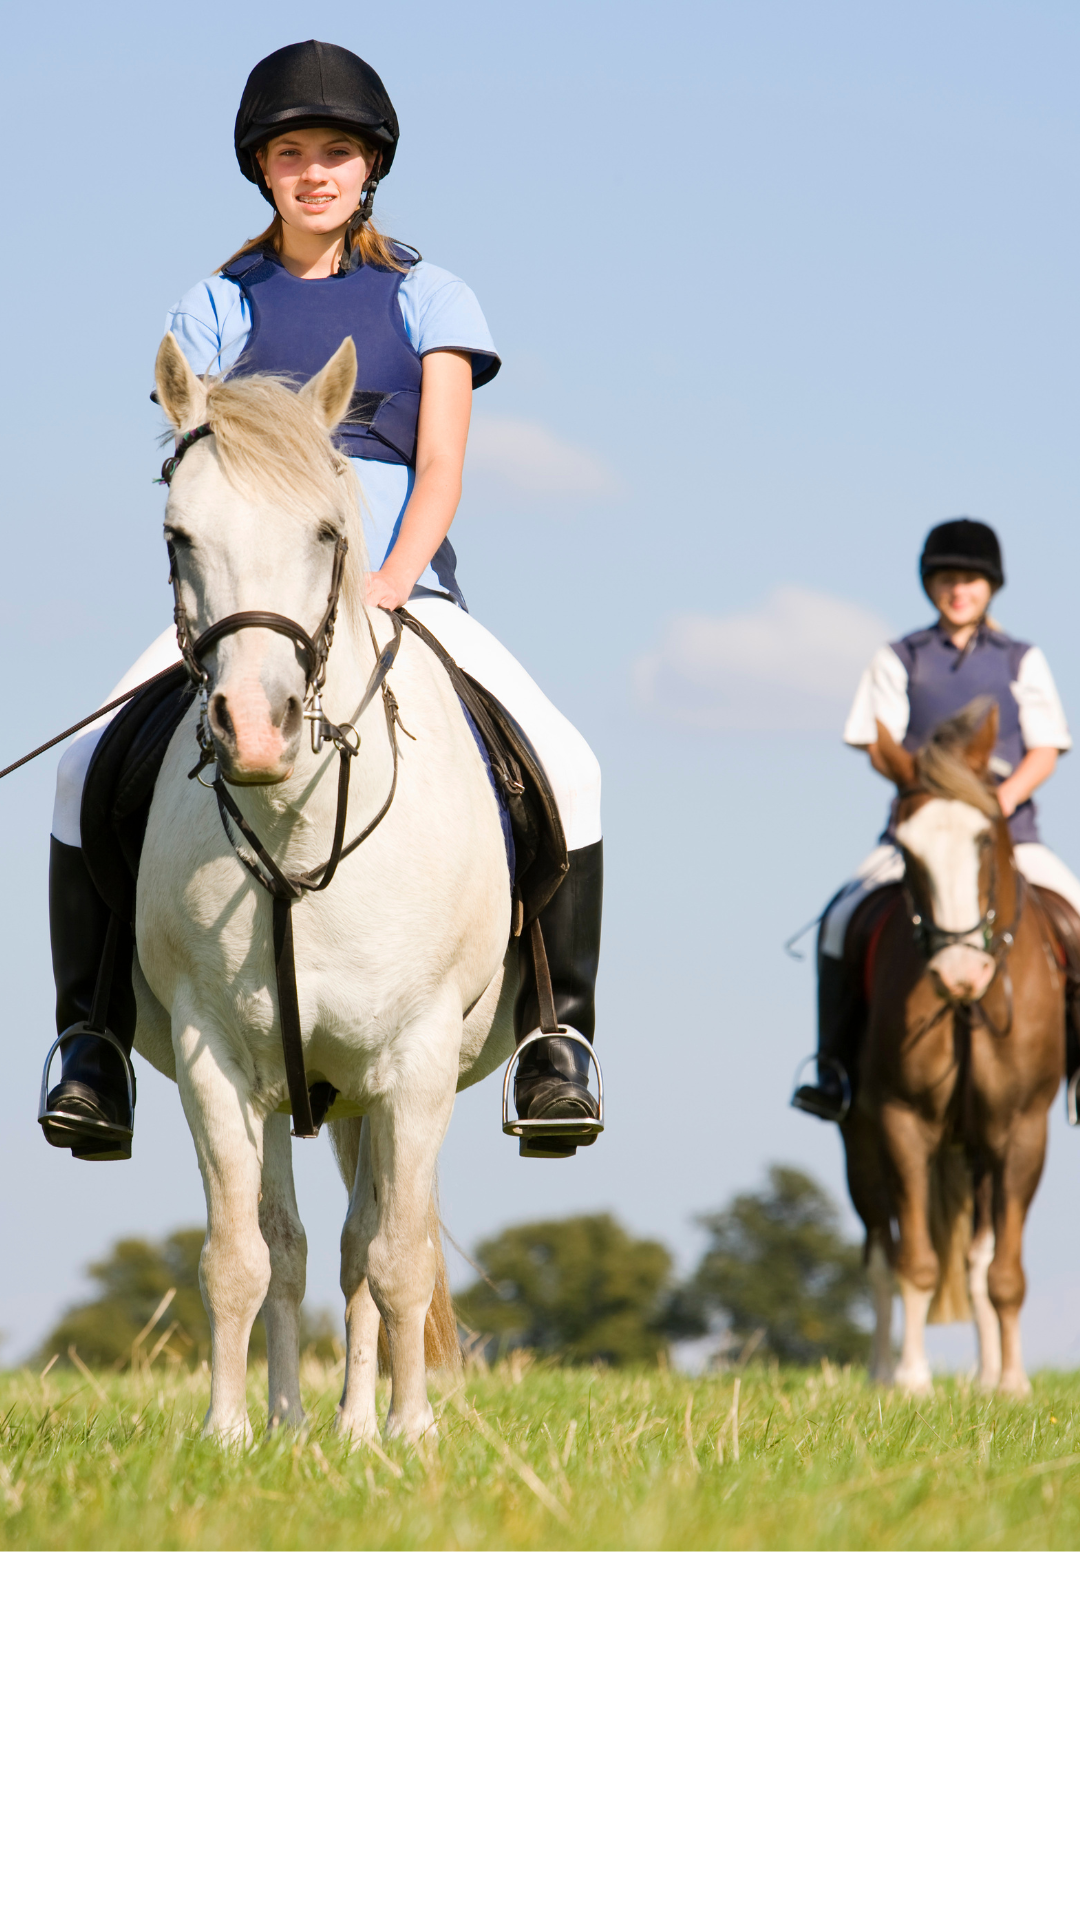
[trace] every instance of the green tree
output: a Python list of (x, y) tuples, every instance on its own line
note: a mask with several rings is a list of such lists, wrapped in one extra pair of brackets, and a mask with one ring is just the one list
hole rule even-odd
[[(178, 1230), (156, 1244), (136, 1237), (117, 1241), (104, 1259), (89, 1265), (86, 1272), (98, 1284), (99, 1298), (68, 1310), (45, 1338), (34, 1362), (42, 1366), (57, 1353), (65, 1365), (71, 1345), (91, 1367), (120, 1367), (130, 1362), (132, 1344), (171, 1287), (176, 1292), (140, 1349), (144, 1359), (168, 1331), (171, 1335), (162, 1350), (192, 1366), (210, 1355), (210, 1330), (198, 1283), (199, 1260), (205, 1236), (203, 1228)], [(329, 1358), (334, 1344), (328, 1326), (302, 1315), (301, 1342)], [(265, 1330), (260, 1316), (252, 1330), (248, 1357), (263, 1358), (266, 1352)]]
[(774, 1165), (767, 1170), (767, 1185), (758, 1191), (739, 1194), (719, 1213), (701, 1218), (712, 1239), (691, 1282), (690, 1295), (704, 1313), (722, 1308), (736, 1336), (763, 1332), (763, 1349), (790, 1364), (812, 1364), (826, 1356), (842, 1364), (866, 1359), (870, 1336), (855, 1316), (870, 1300), (862, 1249), (842, 1239), (837, 1204), (809, 1175), (796, 1168)]
[(499, 1351), (524, 1345), (577, 1363), (601, 1359), (614, 1365), (653, 1358), (665, 1335), (673, 1285), (673, 1263), (669, 1251), (658, 1241), (634, 1238), (608, 1213), (516, 1225), (477, 1247), (477, 1261), (489, 1277), (454, 1298), (459, 1315), (468, 1327), (497, 1341)]

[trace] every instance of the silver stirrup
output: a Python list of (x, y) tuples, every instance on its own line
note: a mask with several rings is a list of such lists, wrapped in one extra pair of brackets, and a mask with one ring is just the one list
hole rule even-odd
[[(602, 1070), (594, 1049), (581, 1033), (572, 1027), (560, 1025), (555, 1031), (546, 1032), (540, 1028), (534, 1029), (523, 1038), (509, 1059), (504, 1076), (502, 1102), (502, 1129), (504, 1133), (524, 1140), (567, 1137), (582, 1145), (591, 1144), (604, 1129), (604, 1103)], [(524, 1051), (536, 1042), (567, 1037), (583, 1046), (589, 1055), (596, 1073), (598, 1096), (598, 1112), (595, 1118), (583, 1116), (530, 1121), (510, 1117), (509, 1109), (511, 1077), (517, 1062)]]
[[(135, 1081), (129, 1058), (121, 1042), (111, 1030), (93, 1027), (86, 1020), (72, 1024), (60, 1034), (49, 1049), (43, 1069), (37, 1119), (39, 1123), (54, 1118), (48, 1109), (49, 1073), (53, 1059), (63, 1044), (70, 1039), (82, 1035), (89, 1035), (110, 1044), (120, 1056), (123, 1062), (126, 1076), (130, 1113), (134, 1116), (135, 1100)], [(133, 1126), (116, 1125), (110, 1127), (109, 1132), (129, 1139), (133, 1139)]]
[(1073, 1127), (1080, 1126), (1080, 1069), (1077, 1069), (1069, 1079), (1066, 1092), (1066, 1107), (1068, 1124)]
[(801, 1090), (803, 1072), (811, 1065), (816, 1067), (819, 1062), (827, 1064), (835, 1069), (841, 1082), (843, 1104), (838, 1124), (842, 1124), (850, 1113), (852, 1102), (852, 1091), (850, 1079), (841, 1062), (826, 1054), (815, 1052), (805, 1057), (796, 1070), (791, 1098), (788, 1104), (797, 1111), (810, 1111), (796, 1106), (796, 1095)]

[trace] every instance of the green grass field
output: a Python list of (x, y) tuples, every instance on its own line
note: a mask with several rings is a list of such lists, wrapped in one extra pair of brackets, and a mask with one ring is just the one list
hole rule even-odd
[(660, 1369), (620, 1372), (532, 1364), (520, 1356), (493, 1369), (433, 1382), (439, 1439), (423, 1448), (345, 1449), (331, 1428), (341, 1369), (305, 1359), (306, 1433), (265, 1433), (265, 1372), (250, 1371), (250, 1409), (258, 1443), (246, 1453), (224, 1453), (199, 1437), (208, 1384), (205, 1374), (86, 1376), (56, 1367), (42, 1380), (26, 1371), (0, 1375), (0, 1540), (6, 1549), (758, 1549), (1077, 1548), (1080, 1544), (1080, 1375), (1039, 1375), (1031, 1401), (1016, 1406), (949, 1380), (918, 1404), (870, 1386), (861, 1374), (748, 1368), (739, 1385), (737, 1453), (730, 1374), (689, 1382)]

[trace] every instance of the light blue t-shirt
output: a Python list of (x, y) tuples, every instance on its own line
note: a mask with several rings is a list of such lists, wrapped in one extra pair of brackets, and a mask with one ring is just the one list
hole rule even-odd
[[(492, 377), (500, 362), (476, 296), (458, 277), (423, 260), (406, 273), (397, 294), (408, 339), (420, 356), (440, 348), (468, 351), (472, 358), (474, 385)], [(166, 329), (175, 336), (195, 374), (223, 374), (239, 359), (251, 331), (250, 306), (238, 284), (217, 275), (198, 284), (167, 314)], [(398, 464), (354, 458), (351, 463), (356, 473), (369, 560), (373, 570), (381, 566), (395, 540), (415, 478), (413, 469)], [(440, 590), (440, 583), (429, 565), (416, 584)]]

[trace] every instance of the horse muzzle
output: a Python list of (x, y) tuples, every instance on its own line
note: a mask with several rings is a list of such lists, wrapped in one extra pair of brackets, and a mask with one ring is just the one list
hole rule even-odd
[(267, 687), (260, 677), (237, 677), (213, 689), (208, 698), (206, 717), (222, 776), (232, 785), (278, 785), (292, 775), (302, 736), (303, 703), (297, 692), (280, 687)]
[(949, 1000), (962, 1004), (971, 1004), (978, 1001), (988, 990), (996, 971), (996, 960), (983, 949), (958, 942), (945, 947), (935, 954), (929, 963), (929, 970), (939, 991)]

